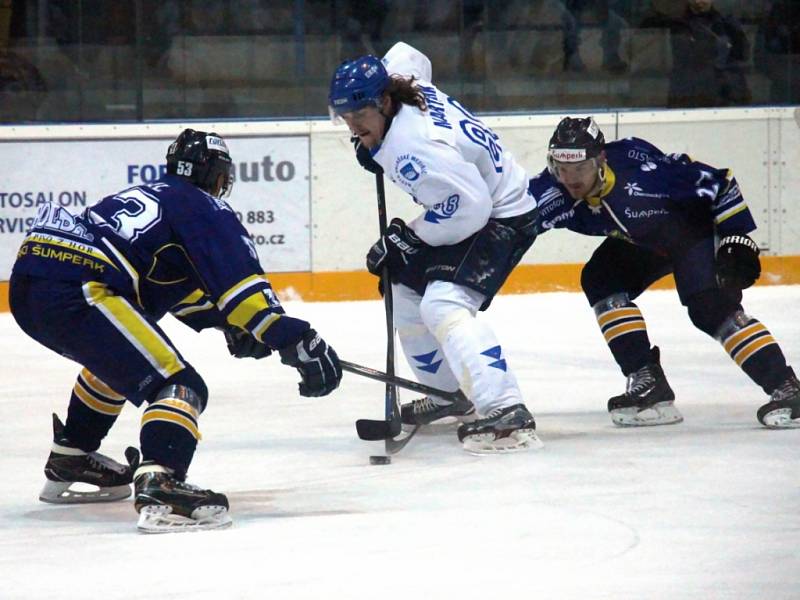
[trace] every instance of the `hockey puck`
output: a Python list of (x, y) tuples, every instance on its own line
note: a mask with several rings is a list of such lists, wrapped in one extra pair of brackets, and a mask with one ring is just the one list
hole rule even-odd
[(369, 457), (370, 465), (384, 465), (391, 464), (391, 457), (382, 455), (374, 455)]

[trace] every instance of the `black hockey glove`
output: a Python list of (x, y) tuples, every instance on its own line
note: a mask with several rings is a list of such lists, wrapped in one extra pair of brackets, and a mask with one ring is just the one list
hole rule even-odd
[(354, 147), (357, 160), (364, 169), (375, 174), (382, 174), (384, 169), (373, 159), (369, 149), (365, 147), (358, 136), (352, 136), (350, 140)]
[(731, 235), (723, 238), (720, 242), (716, 257), (716, 268), (718, 285), (724, 288), (745, 289), (754, 284), (759, 277), (761, 272), (759, 257), (759, 249), (755, 242), (747, 235)]
[(380, 276), (385, 265), (392, 272), (399, 273), (414, 261), (427, 246), (416, 235), (401, 219), (395, 217), (387, 228), (385, 233), (369, 250), (366, 259), (367, 270), (374, 275)]
[(279, 350), (282, 363), (296, 368), (302, 377), (298, 387), (301, 396), (312, 397), (327, 395), (337, 388), (342, 376), (342, 371), (337, 354), (317, 333), (314, 329), (308, 329), (297, 343)]
[(273, 351), (263, 343), (258, 341), (252, 334), (236, 327), (231, 326), (223, 329), (229, 352), (233, 356), (237, 358), (245, 358), (249, 357), (259, 359), (269, 356)]

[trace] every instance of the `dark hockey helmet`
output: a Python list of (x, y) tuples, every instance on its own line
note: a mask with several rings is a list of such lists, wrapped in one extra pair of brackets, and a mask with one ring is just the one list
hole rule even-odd
[(355, 111), (370, 105), (379, 107), (383, 93), (386, 89), (390, 82), (390, 76), (380, 59), (372, 55), (367, 55), (353, 60), (343, 62), (336, 70), (331, 81), (329, 95), (329, 110), (333, 120), (345, 113)]
[(548, 163), (556, 162), (577, 162), (598, 157), (602, 151), (605, 143), (603, 134), (592, 117), (580, 118), (566, 117), (560, 121), (548, 144)]
[(223, 139), (214, 132), (208, 133), (191, 129), (185, 129), (169, 147), (167, 155), (167, 173), (185, 178), (201, 189), (209, 193), (214, 192), (219, 176), (223, 176), (222, 186), (217, 192), (217, 197), (223, 198), (229, 196), (235, 179), (234, 174), (234, 167), (227, 147)]

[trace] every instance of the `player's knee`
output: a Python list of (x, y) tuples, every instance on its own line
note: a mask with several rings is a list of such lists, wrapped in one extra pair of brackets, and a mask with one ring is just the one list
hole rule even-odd
[(192, 368), (188, 367), (175, 374), (166, 380), (165, 384), (156, 395), (155, 401), (167, 398), (174, 398), (185, 401), (197, 410), (198, 414), (203, 412), (206, 406), (208, 397), (208, 390), (206, 385), (201, 376)]
[(729, 298), (718, 289), (713, 289), (695, 295), (688, 300), (687, 307), (690, 319), (696, 327), (710, 336), (716, 336), (722, 324), (741, 308), (737, 301)]
[(581, 287), (590, 304), (593, 306), (609, 295), (607, 283), (607, 271), (599, 266), (591, 260), (584, 265), (581, 274)]
[(592, 304), (592, 307), (597, 317), (598, 316), (612, 310), (627, 306), (631, 304), (630, 298), (628, 292), (619, 292), (607, 296)]
[(732, 335), (743, 329), (752, 323), (753, 319), (749, 316), (745, 314), (743, 310), (737, 309), (726, 318), (722, 322), (712, 336), (721, 342), (727, 339)]

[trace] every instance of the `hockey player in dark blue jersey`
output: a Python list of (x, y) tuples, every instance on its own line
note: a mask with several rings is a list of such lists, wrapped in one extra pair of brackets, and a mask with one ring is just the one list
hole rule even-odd
[[(198, 421), (209, 396), (204, 380), (177, 350), (156, 322), (168, 312), (197, 331), (214, 326), (223, 331), (232, 356), (261, 358), (277, 350), (283, 363), (298, 369), (302, 380), (298, 388), (302, 396), (323, 396), (337, 388), (342, 374), (336, 352), (303, 320), (286, 315), (258, 261), (255, 246), (224, 198), (233, 184), (233, 165), (225, 142), (216, 134), (186, 129), (168, 149), (166, 176), (152, 183), (133, 187), (103, 199), (77, 217), (54, 205), (44, 205), (18, 253), (10, 281), (10, 309), (21, 328), (41, 344), (83, 365), (72, 392), (65, 425), (54, 415), (54, 444), (45, 468), (47, 482), (40, 496), (43, 501), (62, 503), (109, 501), (128, 497), (133, 479), (140, 529), (146, 532), (214, 528), (231, 523), (226, 496), (184, 482), (200, 435)], [(126, 452), (127, 467), (96, 452), (127, 400), (137, 406), (146, 403), (141, 422), (141, 465), (135, 448)], [(95, 483), (97, 492), (74, 491), (72, 483)]]
[(608, 409), (615, 424), (622, 426), (658, 425), (681, 422), (682, 418), (660, 364), (658, 347), (651, 348), (643, 316), (633, 300), (656, 280), (673, 272), (679, 297), (695, 327), (718, 340), (737, 365), (771, 397), (757, 412), (757, 419), (768, 428), (800, 427), (800, 384), (775, 339), (761, 322), (745, 313), (741, 304), (742, 292), (760, 277), (759, 248), (748, 235), (756, 226), (735, 179), (728, 171), (691, 160), (687, 155), (666, 155), (648, 142), (635, 137), (608, 143), (592, 118), (561, 120), (549, 143), (548, 167), (529, 182), (540, 207), (539, 229), (566, 228), (583, 234), (606, 236), (583, 269), (580, 281), (610, 350), (627, 379), (626, 392), (609, 400)]

